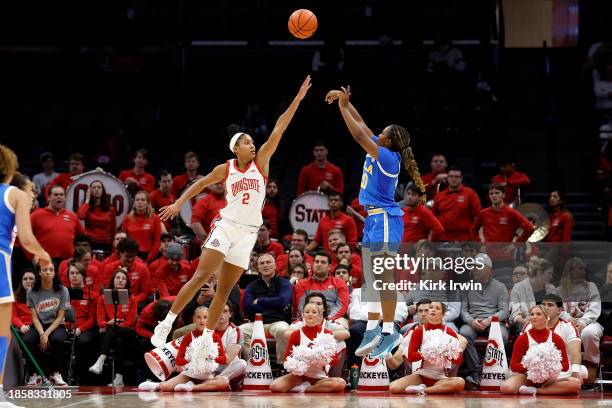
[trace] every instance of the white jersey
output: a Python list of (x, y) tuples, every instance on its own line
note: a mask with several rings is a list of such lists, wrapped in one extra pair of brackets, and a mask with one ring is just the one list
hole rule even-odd
[[(231, 322), (224, 332), (216, 330), (215, 331), (221, 338), (223, 346), (226, 352), (230, 345), (238, 345), (243, 346), (243, 339), (240, 332), (239, 328), (232, 323)], [(239, 359), (239, 356), (236, 356), (235, 359)], [(229, 365), (230, 361), (227, 362)]]
[(227, 204), (219, 213), (221, 218), (232, 222), (236, 224), (258, 228), (263, 223), (262, 214), (261, 215), (266, 196), (266, 189), (267, 179), (253, 160), (247, 168), (243, 171), (238, 168), (236, 164), (236, 160), (232, 159), (227, 161), (227, 172), (225, 180), (226, 198)]
[[(566, 345), (573, 341), (581, 341), (581, 339), (576, 328), (572, 323), (564, 321), (559, 319), (553, 328), (553, 332), (560, 336), (563, 340)], [(524, 331), (530, 330), (532, 328), (530, 321), (523, 330)]]

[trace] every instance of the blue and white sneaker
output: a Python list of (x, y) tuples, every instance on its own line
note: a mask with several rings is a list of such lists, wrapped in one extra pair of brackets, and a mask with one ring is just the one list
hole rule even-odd
[(390, 334), (381, 334), (382, 339), (374, 349), (371, 353), (372, 357), (383, 356), (390, 352), (401, 343), (401, 337), (398, 332), (394, 330), (394, 332)]
[(381, 340), (382, 329), (379, 325), (374, 329), (365, 331), (363, 339), (359, 347), (356, 349), (355, 354), (357, 356), (363, 357), (367, 355), (379, 344)]

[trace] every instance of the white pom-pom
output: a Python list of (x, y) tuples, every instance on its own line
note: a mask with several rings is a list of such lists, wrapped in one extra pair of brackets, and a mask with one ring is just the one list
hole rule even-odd
[(211, 335), (203, 334), (201, 336), (194, 338), (187, 348), (185, 355), (186, 360), (188, 360), (188, 364), (184, 367), (186, 368), (185, 374), (196, 379), (208, 379), (217, 368), (218, 364), (214, 361), (219, 355), (218, 345), (214, 342)]
[(562, 357), (561, 353), (552, 342), (547, 341), (530, 347), (525, 355), (522, 359), (522, 364), (527, 370), (527, 378), (534, 383), (540, 384), (550, 380), (556, 379), (561, 371), (562, 367)]
[(294, 347), (290, 356), (285, 361), (283, 365), (285, 369), (295, 375), (301, 376), (305, 374), (310, 367), (323, 367), (329, 364), (337, 352), (337, 343), (332, 334), (324, 333), (319, 333), (313, 341), (312, 346), (299, 345)]
[(420, 350), (423, 359), (434, 365), (441, 366), (446, 366), (449, 362), (458, 358), (461, 352), (461, 347), (459, 341), (454, 337), (446, 333), (439, 329), (434, 329), (436, 330), (427, 331), (427, 341), (422, 344)]

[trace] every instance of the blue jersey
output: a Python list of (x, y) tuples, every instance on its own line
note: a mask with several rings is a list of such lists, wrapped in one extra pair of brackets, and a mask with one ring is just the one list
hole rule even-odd
[(9, 204), (8, 197), (10, 189), (15, 188), (7, 184), (0, 184), (0, 251), (1, 251), (10, 256), (12, 252), (15, 234), (14, 235), (15, 225), (15, 210)]
[[(387, 148), (378, 145), (378, 160), (374, 159), (368, 154), (365, 159), (359, 196), (359, 203), (366, 208), (382, 208), (390, 215), (395, 216), (399, 216), (403, 215), (398, 203), (394, 201), (399, 176), (401, 169), (401, 155), (397, 152), (393, 152)], [(378, 137), (371, 136), (376, 144)]]

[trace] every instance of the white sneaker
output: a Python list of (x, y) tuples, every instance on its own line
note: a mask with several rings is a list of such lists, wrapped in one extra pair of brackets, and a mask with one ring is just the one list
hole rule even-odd
[(154, 330), (154, 334), (150, 340), (153, 345), (158, 348), (162, 348), (166, 345), (168, 336), (173, 326), (168, 324), (164, 321), (160, 321)]
[(138, 385), (138, 389), (144, 391), (156, 391), (159, 389), (160, 383), (147, 380)]
[(191, 392), (193, 389), (195, 385), (192, 381), (188, 381), (187, 383), (179, 384), (178, 384), (174, 387), (174, 391), (177, 392)]
[(306, 381), (301, 384), (296, 386), (290, 390), (290, 392), (301, 393), (305, 392), (306, 388), (311, 385), (310, 382)]
[(64, 381), (60, 372), (54, 372), (50, 379), (56, 386), (67, 386), (68, 384)]
[(28, 381), (26, 384), (26, 386), (38, 386), (42, 385), (42, 378), (36, 373), (35, 373), (30, 376)]
[(410, 394), (423, 394), (425, 389), (428, 387), (424, 384), (420, 384), (418, 385), (410, 385), (405, 388), (405, 393)]
[(537, 393), (537, 389), (534, 387), (524, 385), (519, 388), (518, 393), (522, 395), (534, 395)]
[(93, 373), (97, 375), (101, 374), (102, 373), (105, 360), (104, 360), (100, 357), (99, 357), (94, 364), (89, 368), (89, 372)]
[(113, 382), (107, 385), (110, 387), (123, 387), (124, 385), (123, 377), (121, 374), (117, 373), (116, 375), (115, 373), (115, 378)]

